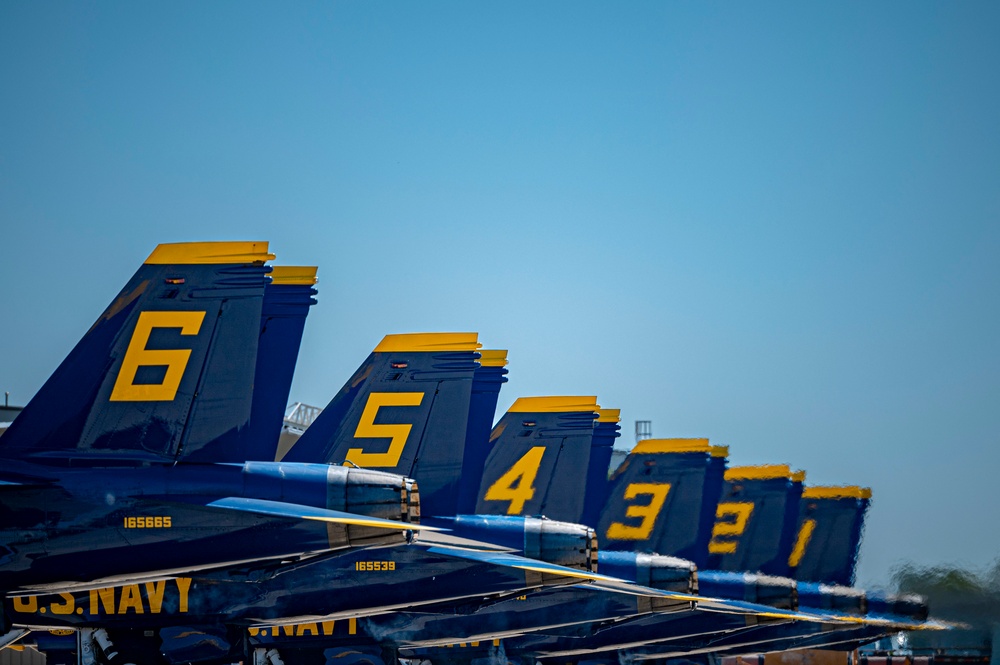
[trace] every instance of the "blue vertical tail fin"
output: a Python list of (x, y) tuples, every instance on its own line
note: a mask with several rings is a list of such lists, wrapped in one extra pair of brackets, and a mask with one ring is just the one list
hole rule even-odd
[(480, 350), (480, 367), (475, 370), (468, 416), (465, 445), (457, 510), (457, 514), (471, 514), (475, 512), (478, 491), (489, 451), (488, 443), (493, 423), (500, 389), (506, 381), (507, 350)]
[(797, 529), (798, 511), (805, 472), (794, 472), (786, 465), (767, 465), (729, 468), (726, 472), (723, 491), (716, 509), (716, 518), (709, 546), (708, 567), (717, 570), (762, 572), (770, 575), (789, 576), (788, 561)]
[(704, 566), (717, 501), (721, 491), (728, 447), (712, 446), (707, 439), (648, 439), (638, 443), (611, 477), (608, 498), (599, 522), (598, 531), (604, 549), (658, 553), (690, 560), (700, 567)]
[(856, 486), (822, 487), (815, 486), (803, 488), (798, 513), (798, 528), (788, 563), (793, 577), (797, 580), (849, 586), (853, 584), (865, 517), (871, 498), (871, 489)]
[(316, 304), (316, 267), (299, 267), (275, 266), (271, 274), (272, 281), (266, 288), (263, 301), (253, 389), (253, 397), (250, 424), (244, 438), (243, 455), (245, 461), (271, 461), (275, 459), (283, 421), (284, 410), (288, 400), (307, 315), (312, 305)]
[(231, 435), (244, 430), (249, 422), (262, 301), (268, 279), (266, 261), (273, 259), (266, 242), (171, 243), (158, 246), (8, 429), (0, 445), (0, 456), (52, 463), (93, 463), (98, 460), (171, 463), (177, 461), (227, 461), (238, 455), (238, 438)]
[(588, 465), (583, 511), (580, 523), (596, 528), (603, 508), (606, 504), (609, 490), (608, 477), (614, 442), (620, 435), (620, 409), (599, 409), (597, 421), (595, 422)]
[(453, 514), (457, 503), (473, 378), (479, 366), (477, 333), (421, 333), (386, 336), (300, 438), (288, 450), (283, 459), (292, 462), (344, 463), (419, 478), (424, 514)]
[[(477, 514), (544, 516), (560, 521), (578, 523), (583, 513), (585, 487), (595, 420), (599, 409), (595, 397), (560, 396), (518, 398), (493, 429), (490, 438), (491, 445), (480, 484), (476, 509)], [(565, 478), (575, 478), (577, 482), (565, 482)]]

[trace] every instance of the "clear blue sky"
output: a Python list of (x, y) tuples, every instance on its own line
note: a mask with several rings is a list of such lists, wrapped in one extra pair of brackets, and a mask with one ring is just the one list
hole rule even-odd
[(390, 332), (475, 329), (488, 346), (510, 349), (510, 382), (501, 395), (501, 409), (523, 394), (597, 394), (603, 406), (622, 408), (626, 443), (635, 419), (651, 419), (656, 436), (702, 436), (730, 445), (734, 464), (784, 462), (806, 469), (813, 483), (864, 484), (874, 488), (859, 581), (884, 583), (894, 562), (987, 564), (1000, 554), (1000, 9), (996, 2), (574, 3), (132, 3), (1, 3), (0, 22), (0, 387), (21, 404), (31, 396), (158, 241), (269, 239), (281, 263), (320, 265), (321, 301), (311, 315), (292, 397), (323, 405), (382, 336)]

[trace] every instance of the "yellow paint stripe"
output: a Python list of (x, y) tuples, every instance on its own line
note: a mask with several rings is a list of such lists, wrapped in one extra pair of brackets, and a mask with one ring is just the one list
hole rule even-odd
[(291, 266), (274, 266), (271, 273), (272, 283), (276, 284), (299, 285), (314, 285), (317, 281), (317, 267)]
[(276, 258), (273, 254), (268, 253), (268, 241), (241, 241), (239, 242), (211, 242), (171, 243), (158, 245), (146, 260), (145, 264), (158, 265), (174, 264), (178, 265), (197, 264), (228, 264), (261, 263)]
[(620, 409), (600, 409), (597, 411), (598, 415), (597, 422), (613, 422), (615, 423), (620, 422)]
[(752, 466), (732, 467), (725, 472), (725, 480), (743, 480), (760, 479), (783, 478), (789, 478), (793, 475), (788, 464), (784, 465), (768, 465)]
[(710, 453), (712, 457), (720, 457), (724, 458), (729, 456), (729, 446), (711, 446)]
[[(565, 570), (555, 570), (548, 568), (515, 563), (511, 565), (517, 568), (567, 577), (571, 577), (585, 579), (597, 582), (607, 581), (621, 584), (623, 580), (595, 573), (589, 573), (585, 571)], [(672, 599), (693, 601), (704, 600), (704, 597), (680, 593), (662, 592), (656, 597), (668, 597)]]
[(771, 612), (761, 612), (759, 613), (754, 613), (753, 616), (759, 616), (767, 618), (777, 618), (781, 619), (802, 620), (807, 620), (804, 616), (798, 615), (787, 614)]
[(707, 438), (673, 438), (669, 439), (645, 439), (636, 444), (632, 451), (633, 454), (655, 454), (670, 453), (711, 452), (711, 447)]
[(478, 333), (408, 333), (400, 334), (386, 335), (380, 343), (375, 347), (374, 352), (380, 353), (389, 352), (422, 352), (445, 351), (478, 351), (482, 345), (478, 342)]
[(799, 471), (792, 472), (789, 477), (793, 482), (797, 482), (801, 483), (805, 481), (806, 476), (806, 472), (803, 470), (797, 470)]
[(481, 366), (488, 367), (502, 367), (507, 365), (507, 350), (480, 350), (481, 357), (479, 361)]
[(362, 518), (339, 518), (301, 515), (300, 518), (304, 519), (343, 524), (349, 524), (396, 530), (394, 529), (416, 531), (420, 530), (429, 531), (441, 531), (441, 528), (402, 522), (392, 526), (388, 525), (383, 521), (369, 520)]
[(859, 617), (844, 615), (836, 615), (824, 618), (831, 618), (834, 620), (843, 622), (847, 623), (851, 623), (862, 624), (869, 623), (869, 620)]
[(806, 487), (803, 491), (802, 498), (807, 499), (821, 499), (825, 498), (836, 499), (843, 498), (870, 499), (872, 495), (870, 488), (865, 488), (857, 486), (815, 486), (811, 487)]
[(716, 609), (712, 607), (711, 603), (718, 603), (725, 606), (727, 601), (723, 599), (714, 598), (696, 597), (696, 601), (701, 601), (697, 605), (705, 610), (719, 612), (724, 611), (728, 613), (743, 614), (760, 617), (822, 623), (830, 623), (835, 621), (835, 619), (802, 613), (787, 613), (776, 611), (752, 611), (747, 609), (731, 606), (723, 610)]
[(548, 396), (544, 397), (519, 397), (508, 410), (508, 413), (523, 413), (528, 412), (551, 413), (592, 411), (596, 413), (599, 409), (596, 396)]
[(602, 578), (582, 571), (554, 570), (547, 568), (522, 564), (515, 564), (513, 566), (521, 569), (561, 576), (568, 577), (572, 577), (591, 580), (598, 580)]

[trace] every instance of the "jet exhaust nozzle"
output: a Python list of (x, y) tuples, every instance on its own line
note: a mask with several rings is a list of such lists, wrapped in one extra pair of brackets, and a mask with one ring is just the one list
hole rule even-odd
[(519, 551), (526, 557), (549, 563), (596, 573), (598, 565), (598, 544), (595, 530), (582, 525), (534, 517), (477, 514), (473, 515), (461, 515), (440, 520), (455, 536), (492, 543)]
[(656, 554), (638, 553), (622, 551), (602, 551), (600, 555), (600, 567), (601, 573), (635, 582), (640, 585), (666, 591), (694, 594), (698, 592), (698, 579), (697, 566), (691, 561), (675, 557)]
[(797, 610), (800, 602), (799, 588), (795, 581), (789, 578), (751, 573), (742, 573), (719, 571), (701, 571), (698, 577), (699, 593), (705, 596), (746, 601), (792, 611)]
[[(420, 494), (416, 481), (400, 475), (368, 469), (320, 464), (265, 462), (247, 462), (243, 468), (245, 497), (286, 502), (348, 513), (364, 518), (375, 518), (413, 524), (420, 522)], [(330, 548), (404, 544), (410, 539), (408, 530), (395, 531), (374, 525), (331, 523), (327, 527)]]
[(900, 616), (919, 621), (925, 621), (929, 615), (929, 608), (926, 598), (916, 594), (883, 594), (872, 592), (866, 592), (867, 612), (874, 614), (887, 614)]
[(595, 530), (582, 525), (537, 518), (527, 518), (524, 527), (525, 556), (550, 563), (597, 573), (598, 563), (598, 544)]
[(800, 602), (804, 606), (813, 607), (856, 615), (862, 615), (867, 613), (866, 593), (862, 590), (845, 586), (808, 583), (800, 583), (798, 586)]

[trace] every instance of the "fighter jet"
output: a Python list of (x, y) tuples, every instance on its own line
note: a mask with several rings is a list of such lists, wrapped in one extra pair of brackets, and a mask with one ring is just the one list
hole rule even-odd
[[(273, 259), (265, 242), (160, 244), (6, 431), (0, 442), (0, 591), (6, 596), (73, 592), (124, 583), (152, 585), (154, 598), (167, 580), (194, 571), (253, 562), (286, 562), (359, 546), (405, 544), (416, 525), (410, 503), (412, 481), (391, 474), (316, 464), (245, 462), (242, 450), (253, 447), (260, 431), (250, 417), (263, 302), (270, 282), (268, 261)], [(0, 643), (16, 638), (7, 610), (0, 614)]]

